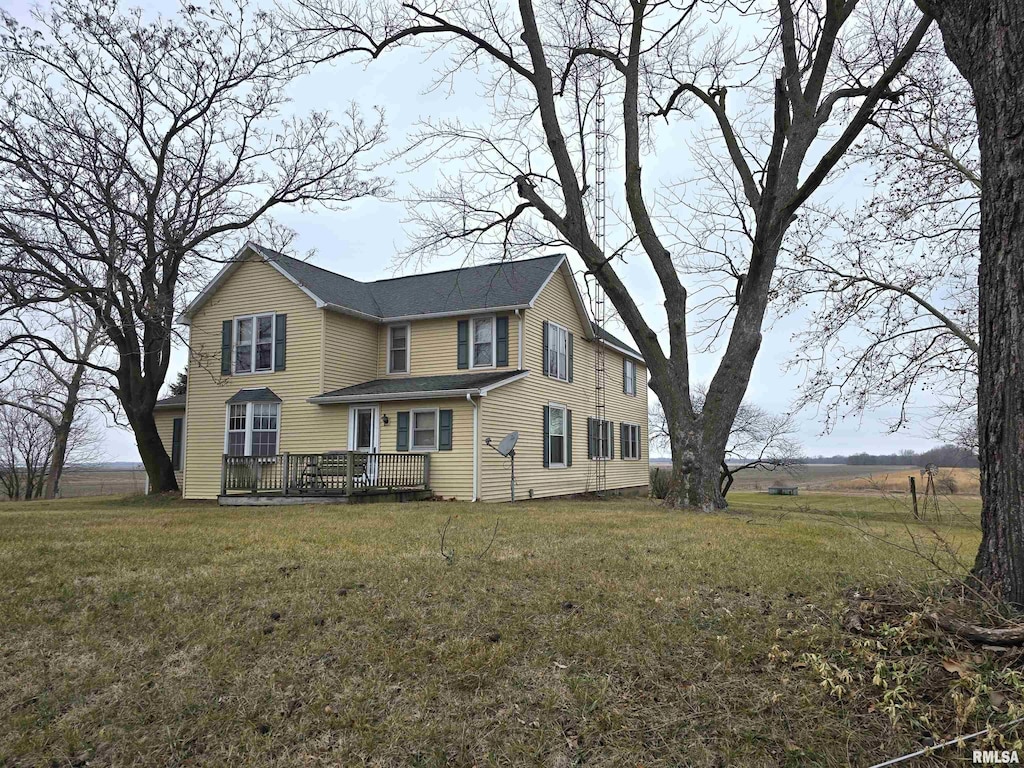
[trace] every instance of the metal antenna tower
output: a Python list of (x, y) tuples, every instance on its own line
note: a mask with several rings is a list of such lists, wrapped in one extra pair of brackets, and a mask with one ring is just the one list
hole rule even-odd
[[(594, 216), (595, 239), (603, 259), (607, 246), (606, 226), (607, 192), (606, 183), (608, 140), (605, 110), (604, 77), (602, 72), (598, 78), (595, 108), (594, 187)], [(598, 338), (594, 346), (594, 412), (601, 438), (613, 439), (612, 435), (605, 431), (606, 411), (606, 359), (604, 346)], [(598, 329), (604, 330), (607, 311), (605, 294), (596, 275), (591, 293), (592, 315)], [(601, 497), (607, 489), (607, 472), (606, 461), (593, 461), (595, 473), (595, 492)]]

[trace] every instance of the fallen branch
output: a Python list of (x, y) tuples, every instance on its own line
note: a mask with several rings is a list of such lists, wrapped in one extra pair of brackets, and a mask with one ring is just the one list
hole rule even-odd
[(1024, 625), (1017, 625), (1001, 628), (988, 628), (973, 624), (952, 616), (932, 612), (925, 614), (925, 618), (936, 627), (951, 633), (963, 639), (979, 644), (999, 646), (1015, 646), (1024, 644)]

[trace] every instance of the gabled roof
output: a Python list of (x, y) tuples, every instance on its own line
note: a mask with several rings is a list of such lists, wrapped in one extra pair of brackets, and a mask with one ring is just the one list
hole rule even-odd
[(186, 395), (183, 393), (178, 395), (174, 395), (158, 400), (154, 406), (154, 410), (173, 410), (184, 409), (186, 405)]
[(374, 400), (401, 400), (486, 394), (490, 390), (528, 376), (528, 370), (504, 370), (481, 373), (401, 378), (379, 379), (361, 383), (309, 398), (308, 402), (321, 404), (355, 402)]
[[(313, 299), (318, 306), (380, 322), (391, 322), (430, 316), (452, 316), (491, 311), (505, 311), (529, 308), (544, 287), (559, 268), (564, 268), (570, 281), (575, 285), (564, 255), (558, 254), (524, 260), (499, 262), (370, 282), (361, 282), (282, 254), (254, 243), (247, 243), (183, 312), (181, 320), (186, 323), (248, 254), (255, 254), (271, 265)], [(577, 287), (575, 299), (582, 318), (588, 317)]]

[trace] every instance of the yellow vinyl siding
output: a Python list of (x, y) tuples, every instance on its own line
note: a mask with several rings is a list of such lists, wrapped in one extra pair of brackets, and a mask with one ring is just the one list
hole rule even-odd
[(448, 409), (453, 410), (452, 451), (431, 451), (431, 486), (435, 494), (446, 498), (451, 497), (467, 500), (472, 499), (473, 471), (473, 408), (465, 399), (452, 398), (450, 399), (382, 402), (380, 406), (382, 416), (387, 416), (388, 424), (381, 424), (381, 434), (380, 451), (386, 453), (396, 452), (397, 443), (397, 412), (433, 409)]
[[(408, 322), (410, 346), (410, 364), (408, 373), (389, 375), (387, 359), (389, 324), (382, 324), (378, 338), (377, 370), (380, 377), (411, 377), (474, 373), (492, 370), (497, 371), (506, 369), (501, 367), (459, 369), (457, 355), (458, 335), (458, 321), (469, 320), (472, 316), (427, 319)], [(508, 317), (509, 334), (508, 347), (508, 369), (514, 370), (518, 364), (518, 319), (514, 313), (500, 313)]]
[[(173, 438), (173, 420), (176, 418), (185, 418), (185, 409), (183, 405), (181, 408), (169, 409), (160, 409), (154, 411), (154, 417), (160, 438), (168, 455), (173, 458), (172, 454)], [(182, 470), (178, 470), (175, 475), (180, 489), (183, 483), (183, 474)]]
[(375, 379), (378, 375), (377, 360), (374, 353), (379, 331), (379, 324), (332, 311), (324, 311), (323, 376), (322, 387), (316, 394)]
[[(321, 392), (320, 388), (325, 379), (323, 361), (333, 353), (323, 354), (325, 311), (317, 308), (313, 300), (272, 266), (259, 260), (247, 260), (238, 266), (192, 318), (190, 333), (190, 378), (187, 396), (188, 421), (186, 433), (185, 497), (190, 498), (213, 498), (219, 494), (221, 461), (224, 448), (226, 401), (240, 389), (268, 387), (282, 399), (279, 427), (279, 450), (293, 452), (343, 450), (347, 444), (347, 411), (308, 404), (305, 399)], [(265, 312), (287, 314), (286, 371), (224, 376), (220, 374), (222, 321), (242, 315)], [(362, 374), (346, 377), (343, 371), (330, 370), (336, 387), (363, 380)]]
[[(575, 308), (564, 272), (560, 270), (542, 291), (533, 308), (525, 311), (524, 343), (525, 366), (530, 372), (528, 377), (495, 390), (481, 398), (481, 419), (480, 440), (490, 437), (495, 442), (514, 429), (520, 433), (516, 454), (517, 498), (526, 499), (532, 489), (534, 497), (581, 493), (594, 490), (594, 461), (587, 459), (587, 418), (594, 416), (594, 344), (585, 340), (582, 322)], [(614, 458), (606, 463), (607, 488), (611, 489), (644, 486), (648, 484), (648, 460), (647, 373), (644, 364), (637, 363), (637, 396), (626, 396), (622, 390), (622, 355), (606, 348), (606, 418), (614, 423)], [(543, 468), (543, 406), (551, 403), (563, 405), (572, 411), (572, 466), (564, 468)], [(542, 327), (544, 321), (554, 322), (567, 328), (574, 336), (574, 381), (569, 383), (543, 376)], [(505, 460), (489, 449), (481, 453), (480, 498), (486, 501), (501, 501), (509, 498), (509, 469)], [(640, 424), (641, 461), (621, 459), (619, 423)]]

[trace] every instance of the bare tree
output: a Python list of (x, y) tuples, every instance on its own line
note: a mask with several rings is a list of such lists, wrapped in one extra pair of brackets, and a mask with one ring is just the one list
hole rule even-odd
[(904, 73), (907, 83), (900, 101), (881, 109), (850, 159), (874, 169), (870, 198), (854, 212), (823, 215), (791, 247), (795, 254), (781, 281), (786, 306), (803, 308), (816, 296), (820, 301), (799, 335), (793, 364), (806, 372), (798, 405), (823, 406), (827, 429), (840, 417), (884, 406), (898, 406), (890, 427), (894, 432), (907, 424), (916, 395), (926, 394), (935, 404), (930, 421), (940, 439), (955, 439), (974, 418), (977, 400), (978, 346), (977, 336), (979, 203), (981, 184), (973, 101), (966, 83), (946, 59), (937, 33), (930, 35)]
[[(305, 68), (294, 43), (271, 14), (213, 0), (211, 5), (183, 4), (175, 17), (146, 20), (140, 10), (122, 10), (115, 0), (56, 0), (25, 26), (4, 12), (0, 20), (0, 206), (0, 315), (35, 307), (53, 308), (72, 298), (91, 311), (116, 356), (106, 365), (79, 358), (42, 336), (33, 340), (67, 363), (81, 363), (106, 376), (133, 432), (154, 493), (177, 489), (171, 461), (157, 431), (152, 410), (165, 379), (173, 338), (173, 320), (185, 290), (204, 279), (208, 259), (219, 258), (256, 226), (268, 226), (267, 214), (281, 205), (334, 204), (386, 192), (386, 184), (372, 176), (364, 156), (384, 139), (381, 118), (366, 123), (354, 108), (338, 123), (321, 112), (302, 117), (282, 116), (287, 87)], [(7, 344), (25, 341), (15, 334)]]
[[(348, 55), (377, 58), (397, 47), (422, 43), (446, 58), (439, 71), (441, 81), (458, 88), (463, 71), (475, 72), (490, 96), (493, 124), (471, 127), (458, 120), (428, 122), (413, 144), (422, 154), (461, 164), (435, 192), (425, 193), (413, 217), (421, 226), (421, 252), (495, 246), (510, 254), (544, 245), (568, 245), (579, 254), (588, 274), (603, 289), (645, 357), (652, 387), (663, 405), (670, 432), (673, 467), (668, 504), (704, 510), (725, 506), (718, 479), (731, 428), (744, 396), (757, 353), (782, 243), (796, 215), (836, 167), (883, 101), (899, 97), (898, 76), (927, 31), (929, 23), (909, 2), (840, 0), (738, 4), (669, 0), (539, 2), (520, 0), (511, 7), (489, 0), (469, 4), (339, 0), (301, 0), (297, 23), (324, 58)], [(664, 210), (669, 199), (644, 185), (643, 162), (675, 163), (671, 148), (652, 156), (662, 137), (661, 119), (672, 125), (701, 111), (715, 125), (716, 208), (728, 210), (730, 236), (744, 246), (733, 255), (708, 253), (699, 242), (692, 248), (669, 232), (668, 220), (687, 215), (685, 206)], [(696, 409), (690, 391), (690, 325), (701, 306), (690, 302), (684, 275), (716, 272), (729, 289), (719, 327), (728, 327), (721, 363), (708, 388), (704, 408)], [(624, 204), (619, 236), (605, 248), (596, 237), (592, 214), (592, 140), (597, 129), (595, 107), (604, 96), (610, 115), (600, 129), (612, 134), (624, 168), (613, 169)], [(651, 267), (664, 297), (667, 350), (619, 274), (620, 261), (636, 257)], [(870, 45), (868, 31), (883, 25), (889, 32), (886, 45)], [(692, 262), (714, 257), (715, 264), (696, 269)]]
[[(0, 361), (0, 406), (26, 411), (49, 426), (53, 444), (45, 474), (44, 498), (56, 498), (76, 427), (90, 418), (82, 414), (82, 408), (111, 412), (106, 380), (96, 375), (92, 366), (100, 363), (103, 341), (100, 325), (95, 316), (70, 302), (51, 314), (38, 307), (0, 323), (0, 347), (4, 353)], [(65, 350), (71, 362), (53, 353), (52, 346)], [(19, 339), (11, 344), (6, 340), (13, 336)]]
[(1021, 76), (1021, 64), (1024, 60), (1024, 16), (1015, 0), (921, 0), (921, 6), (937, 20), (948, 55), (972, 88), (978, 126), (981, 178), (979, 296), (979, 387), (978, 410), (982, 499), (982, 539), (973, 574), (999, 597), (1015, 605), (1024, 605), (1024, 361), (1024, 220), (1024, 200), (1019, 192), (1024, 184), (1024, 142), (1020, 141), (1024, 111), (1024, 80)]
[[(750, 470), (795, 472), (797, 468), (803, 465), (801, 446), (796, 439), (797, 426), (791, 414), (774, 414), (756, 405), (744, 402), (738, 409), (720, 469), (719, 488), (724, 499), (727, 495), (739, 473)], [(671, 433), (663, 408), (656, 402), (652, 405), (649, 417), (652, 442), (661, 449), (670, 447)], [(703, 405), (703, 387), (695, 387), (694, 402), (698, 408)]]

